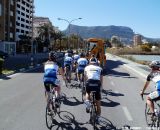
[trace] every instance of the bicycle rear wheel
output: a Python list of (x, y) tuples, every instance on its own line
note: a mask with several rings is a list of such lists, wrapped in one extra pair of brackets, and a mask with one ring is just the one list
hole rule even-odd
[(151, 118), (152, 114), (148, 105), (147, 104), (146, 102), (145, 110), (145, 114), (146, 124), (150, 127), (156, 127), (157, 125), (156, 121), (157, 122), (156, 120), (158, 119), (154, 118), (154, 119)]
[[(56, 114), (53, 108), (54, 107), (52, 102), (50, 100), (47, 104), (46, 108), (46, 112), (45, 116), (46, 120), (46, 125), (48, 129), (51, 129), (53, 124), (53, 120)], [(51, 106), (52, 108), (53, 109), (50, 108)]]
[(92, 125), (94, 130), (96, 130), (96, 110), (94, 105), (91, 106), (90, 118), (90, 122)]

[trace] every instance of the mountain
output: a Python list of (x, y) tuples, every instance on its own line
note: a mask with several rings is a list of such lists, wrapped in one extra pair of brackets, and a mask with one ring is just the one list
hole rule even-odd
[[(130, 27), (122, 26), (113, 26), (115, 25), (107, 26), (79, 26), (71, 24), (70, 23), (70, 27), (67, 28), (64, 32), (67, 36), (70, 32), (70, 34), (77, 34), (81, 36), (81, 37), (85, 39), (93, 37), (107, 39), (111, 39), (112, 36), (118, 36), (121, 40), (122, 42), (127, 43), (131, 43), (133, 41), (133, 37), (135, 33), (133, 31)], [(144, 39), (151, 41), (160, 40), (160, 39), (156, 39), (144, 37), (142, 34), (142, 38), (146, 38)]]

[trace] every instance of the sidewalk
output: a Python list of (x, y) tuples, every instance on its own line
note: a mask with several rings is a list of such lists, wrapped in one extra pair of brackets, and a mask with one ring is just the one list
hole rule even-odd
[(124, 66), (131, 70), (132, 70), (137, 73), (139, 74), (144, 78), (148, 77), (147, 76), (150, 72), (150, 68), (148, 66), (136, 63), (136, 62), (131, 61), (127, 59), (122, 58), (108, 53), (106, 53), (107, 60), (108, 59), (114, 60), (114, 58), (117, 60), (119, 60), (125, 63)]

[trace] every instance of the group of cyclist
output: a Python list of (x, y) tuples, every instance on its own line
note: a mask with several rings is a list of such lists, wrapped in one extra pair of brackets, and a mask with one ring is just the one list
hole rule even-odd
[[(81, 79), (79, 75), (83, 74), (85, 83), (86, 91), (86, 95), (85, 104), (87, 104), (86, 111), (87, 112), (89, 112), (90, 102), (90, 92), (92, 91), (96, 91), (96, 95), (95, 96), (96, 100), (97, 112), (97, 121), (101, 114), (101, 101), (100, 103), (101, 97), (101, 91), (103, 84), (102, 68), (99, 65), (98, 61), (93, 54), (90, 59), (85, 58), (85, 53), (83, 52), (79, 54), (77, 53), (79, 52), (72, 53), (74, 52), (70, 50), (65, 53), (64, 60), (64, 64), (60, 63), (57, 62), (57, 58), (54, 52), (50, 52), (48, 61), (45, 63), (44, 68), (44, 79), (43, 77), (44, 82), (46, 99), (48, 100), (50, 89), (48, 85), (50, 83), (58, 87), (58, 94), (60, 97), (60, 88), (59, 81), (57, 76), (59, 71), (63, 78), (64, 79), (65, 77), (66, 69), (69, 69), (69, 75), (68, 79), (70, 83), (71, 79), (71, 74), (73, 69), (75, 72), (75, 78), (78, 82), (79, 83)], [(152, 117), (156, 116), (155, 115), (154, 108), (154, 101), (159, 100), (160, 100), (160, 62), (156, 61), (152, 61), (150, 64), (151, 72), (147, 77), (146, 83), (140, 93), (142, 96), (149, 85), (150, 81), (152, 81), (156, 83), (156, 91), (150, 93), (147, 97), (147, 103), (152, 113)]]
[[(48, 86), (48, 84), (52, 84), (57, 86), (58, 88), (58, 94), (60, 98), (60, 85), (56, 83), (59, 81), (57, 74), (58, 76), (58, 70), (64, 79), (67, 78), (68, 82), (71, 82), (71, 74), (74, 70), (75, 72), (75, 81), (76, 79), (79, 84), (81, 80), (81, 75), (84, 76), (84, 80), (86, 89), (86, 98), (85, 102), (86, 106), (86, 110), (87, 114), (89, 112), (90, 102), (90, 92), (92, 91), (96, 91), (95, 95), (97, 110), (97, 121), (100, 116), (101, 112), (101, 101), (100, 103), (101, 97), (101, 90), (103, 82), (102, 70), (103, 69), (99, 66), (98, 61), (94, 55), (89, 59), (86, 58), (84, 52), (80, 52), (82, 53), (78, 54), (77, 50), (74, 54), (72, 50), (68, 50), (65, 54), (64, 59), (64, 65), (60, 64), (57, 62), (57, 58), (54, 52), (50, 52), (48, 61), (45, 63), (44, 68), (44, 78), (43, 78), (45, 89), (46, 100), (48, 101), (49, 94), (50, 90)], [(68, 77), (65, 77), (66, 71), (68, 69), (70, 70), (66, 72), (68, 73)]]

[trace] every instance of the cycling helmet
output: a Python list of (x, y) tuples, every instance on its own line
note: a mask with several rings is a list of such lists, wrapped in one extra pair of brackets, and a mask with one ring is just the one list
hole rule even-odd
[(85, 55), (82, 51), (82, 53), (80, 53), (80, 57), (85, 57)]
[(90, 63), (97, 64), (98, 62), (98, 60), (94, 57), (93, 56), (90, 60)]
[(156, 67), (160, 68), (160, 61), (155, 61), (157, 60), (153, 61), (149, 64), (150, 69), (151, 68), (158, 68)]
[(73, 54), (73, 50), (69, 49), (68, 48), (67, 53), (69, 53)]
[(70, 53), (68, 53), (68, 57), (72, 57), (72, 54)]
[(49, 54), (49, 59), (53, 61), (56, 61), (56, 57), (55, 53), (51, 51)]

